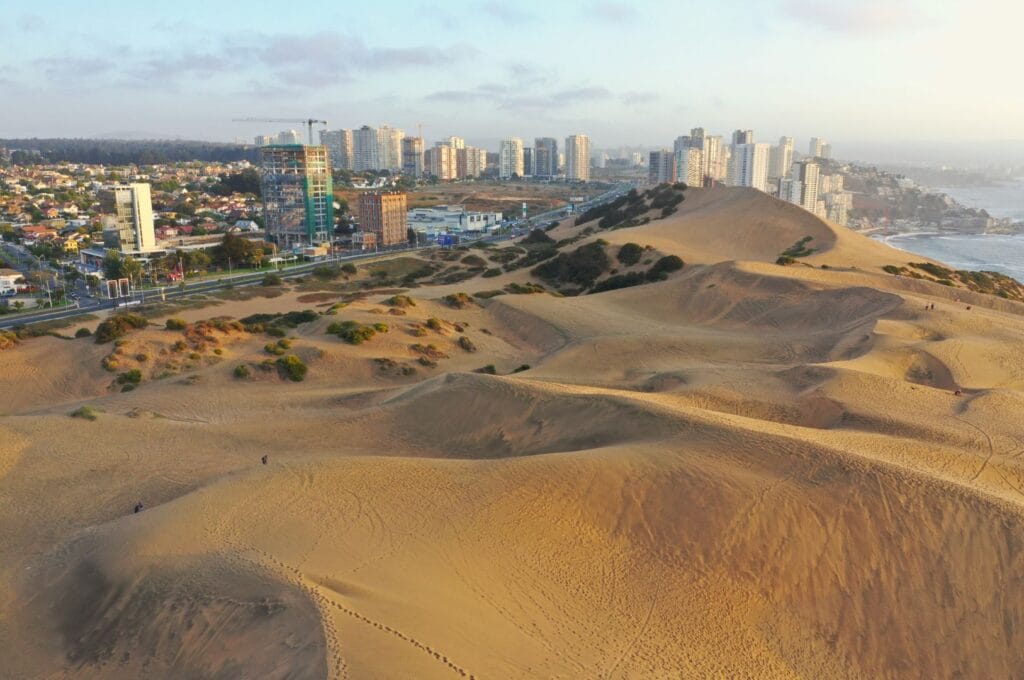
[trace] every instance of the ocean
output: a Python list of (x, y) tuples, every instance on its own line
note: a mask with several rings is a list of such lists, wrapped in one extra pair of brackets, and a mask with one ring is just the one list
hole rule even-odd
[[(1024, 283), (1024, 234), (1014, 235), (957, 235), (926, 233), (907, 233), (877, 237), (896, 248), (944, 262), (957, 269), (996, 271), (1013, 277)], [(985, 209), (991, 216), (1024, 222), (1024, 177), (1011, 181), (992, 186), (935, 188), (930, 191), (947, 194), (965, 206), (978, 209)]]

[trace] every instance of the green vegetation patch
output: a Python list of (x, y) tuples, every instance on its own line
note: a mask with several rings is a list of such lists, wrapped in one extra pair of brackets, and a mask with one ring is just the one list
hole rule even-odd
[(143, 317), (137, 314), (129, 313), (122, 313), (114, 316), (110, 317), (99, 324), (95, 333), (96, 343), (103, 344), (112, 341), (125, 335), (134, 330), (145, 328), (149, 322)]
[(281, 375), (289, 380), (296, 382), (302, 382), (308, 373), (308, 367), (300, 358), (293, 354), (278, 358), (276, 364)]

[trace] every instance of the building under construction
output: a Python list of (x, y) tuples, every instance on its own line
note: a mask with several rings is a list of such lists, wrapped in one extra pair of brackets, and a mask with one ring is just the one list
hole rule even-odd
[(332, 238), (334, 226), (332, 173), (326, 146), (290, 145), (268, 145), (260, 148), (260, 174), (266, 233), (269, 238), (283, 248), (326, 242)]

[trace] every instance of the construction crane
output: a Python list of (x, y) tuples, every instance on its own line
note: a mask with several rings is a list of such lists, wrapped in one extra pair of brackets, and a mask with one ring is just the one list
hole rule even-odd
[(258, 118), (235, 118), (232, 122), (253, 122), (276, 123), (282, 123), (305, 124), (307, 127), (308, 139), (309, 145), (313, 145), (313, 141), (312, 132), (314, 124), (322, 124), (326, 127), (329, 121), (309, 118), (310, 119)]

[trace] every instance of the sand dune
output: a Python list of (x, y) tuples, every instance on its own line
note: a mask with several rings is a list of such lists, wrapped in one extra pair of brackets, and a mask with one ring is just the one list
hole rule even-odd
[[(5, 677), (536, 678), (821, 678), (1016, 677), (1023, 666), (1021, 604), (1024, 414), (1024, 305), (882, 273), (881, 264), (906, 262), (904, 255), (752, 191), (692, 191), (676, 215), (643, 226), (597, 234), (613, 243), (637, 242), (682, 257), (689, 265), (666, 281), (587, 296), (505, 295), (455, 310), (437, 298), (455, 288), (417, 288), (405, 315), (390, 315), (379, 294), (293, 330), (292, 351), (308, 360), (311, 374), (300, 384), (260, 372), (239, 381), (232, 368), (264, 361), (267, 337), (228, 332), (192, 359), (167, 349), (179, 335), (154, 328), (131, 335), (117, 358), (146, 372), (139, 388), (123, 393), (100, 363), (112, 348), (85, 340), (32, 339), (0, 357), (0, 643)], [(336, 319), (387, 323), (390, 330), (357, 347), (325, 332)], [(802, 266), (773, 265), (781, 251), (810, 234), (818, 251)], [(294, 294), (244, 303), (244, 313), (300, 309)], [(96, 409), (96, 421), (67, 416), (84, 403)], [(229, 303), (188, 316), (237, 315)], [(495, 286), (485, 279), (458, 285), (469, 292)], [(418, 361), (428, 343), (436, 365)]]

